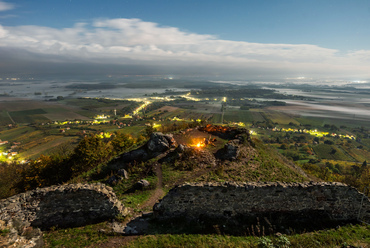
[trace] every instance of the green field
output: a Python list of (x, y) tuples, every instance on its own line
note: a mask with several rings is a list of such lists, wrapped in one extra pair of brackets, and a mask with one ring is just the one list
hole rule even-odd
[(318, 157), (322, 159), (336, 160), (347, 161), (353, 161), (353, 158), (345, 154), (342, 149), (332, 145), (323, 144), (319, 144), (319, 145), (313, 147), (314, 150)]
[(49, 139), (42, 140), (42, 144), (41, 142), (37, 144), (31, 148), (22, 153), (21, 156), (22, 157), (26, 159), (36, 159), (41, 155), (49, 155), (54, 154), (59, 152), (58, 147), (59, 146), (66, 143), (74, 141), (78, 140), (77, 139), (73, 137), (53, 136), (49, 136)]
[(9, 113), (13, 120), (17, 123), (28, 123), (39, 122), (48, 121), (49, 119), (42, 115), (48, 113), (42, 109), (30, 109), (32, 110), (15, 111), (9, 112)]
[(13, 141), (14, 139), (15, 138), (27, 133), (34, 131), (34, 128), (26, 126), (19, 126), (21, 127), (10, 129), (3, 129), (0, 133), (0, 139), (3, 140)]
[(11, 119), (10, 119), (7, 111), (1, 111), (0, 114), (0, 125), (3, 125), (12, 124), (12, 123)]
[(232, 110), (226, 110), (224, 114), (224, 121), (227, 122), (238, 122), (249, 123), (253, 121), (255, 119), (249, 110), (236, 110), (238, 111)]
[(282, 112), (274, 111), (270, 110), (266, 110), (265, 113), (267, 118), (271, 120), (274, 124), (275, 123), (286, 125), (290, 123), (294, 123), (294, 124), (298, 125), (301, 123), (295, 119), (297, 118), (292, 117), (292, 116)]

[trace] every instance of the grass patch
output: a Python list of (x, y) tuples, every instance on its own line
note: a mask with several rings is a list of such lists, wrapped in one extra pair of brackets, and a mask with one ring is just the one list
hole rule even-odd
[(47, 247), (58, 247), (69, 248), (86, 247), (91, 246), (96, 247), (98, 246), (107, 240), (109, 236), (99, 231), (101, 229), (107, 227), (107, 223), (99, 223), (101, 224), (90, 225), (76, 228), (60, 229), (52, 231), (44, 232), (44, 240), (46, 241)]
[(196, 247), (200, 248), (205, 247), (255, 247), (257, 244), (257, 237), (235, 237), (231, 236), (211, 235), (186, 235), (188, 234), (172, 235), (166, 234), (164, 235), (150, 235), (141, 237), (133, 242), (132, 242), (126, 246), (131, 248), (138, 247), (142, 248), (149, 247)]
[(125, 207), (129, 207), (134, 209), (138, 209), (139, 206), (143, 203), (148, 200), (154, 191), (155, 190), (148, 190), (144, 191), (136, 191), (135, 193), (123, 195), (122, 198), (122, 203), (123, 203)]
[(259, 238), (252, 236), (244, 236), (212, 235), (186, 234), (167, 234), (142, 236), (127, 245), (127, 247), (135, 248), (136, 247), (218, 247), (249, 247), (253, 248), (262, 247), (271, 247), (269, 246), (262, 246), (263, 240), (271, 241), (274, 243), (275, 247), (299, 247), (303, 248), (322, 247), (346, 247), (350, 245), (357, 247), (368, 247), (370, 244), (370, 230), (368, 226), (355, 225), (357, 226), (348, 225), (335, 229), (322, 230), (310, 233), (299, 234), (294, 234), (289, 236), (285, 236), (286, 240), (290, 242), (290, 246), (277, 246), (279, 238), (271, 236), (267, 236)]
[(174, 167), (167, 163), (163, 163), (162, 166), (162, 170), (163, 184), (165, 188), (172, 188), (176, 181), (182, 178), (187, 174), (190, 172), (188, 171), (182, 171), (174, 169)]
[[(123, 181), (115, 186), (114, 185), (114, 190), (119, 200), (121, 200), (125, 207), (130, 207), (134, 209), (134, 210), (138, 210), (139, 205), (140, 205), (150, 198), (156, 186), (158, 178), (155, 176), (148, 176), (145, 178), (141, 178), (136, 175), (130, 175), (130, 179)], [(134, 188), (136, 183), (142, 179), (147, 180), (150, 184), (148, 188), (143, 190), (137, 189)]]
[(300, 182), (307, 181), (308, 179), (295, 170), (288, 166), (279, 153), (274, 148), (266, 146), (260, 142), (255, 142), (256, 144), (257, 154), (250, 153), (248, 161), (229, 162), (213, 171), (196, 179), (196, 181), (214, 181), (218, 182), (231, 181), (272, 181), (295, 182)]
[(10, 230), (8, 229), (3, 229), (1, 230), (0, 231), (0, 236), (7, 236), (8, 234), (9, 232), (10, 234)]
[(291, 242), (291, 247), (341, 247), (345, 246), (346, 247), (350, 245), (357, 247), (368, 247), (370, 244), (370, 227), (363, 225), (348, 225), (346, 226), (340, 227), (337, 229), (332, 229), (319, 231), (311, 233), (307, 233), (299, 235), (294, 235), (289, 238)]

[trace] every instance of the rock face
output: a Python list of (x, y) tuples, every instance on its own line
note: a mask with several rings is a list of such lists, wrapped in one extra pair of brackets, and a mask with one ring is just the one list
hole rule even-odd
[(147, 151), (143, 148), (139, 148), (139, 149), (128, 152), (123, 154), (119, 159), (119, 161), (126, 163), (136, 161), (144, 161), (150, 158), (150, 157)]
[(24, 223), (17, 219), (13, 219), (7, 222), (0, 220), (0, 230), (8, 230), (8, 233), (4, 235), (4, 234), (0, 236), (0, 247), (11, 247), (34, 248), (39, 248), (44, 246), (43, 234), (39, 228), (35, 228), (28, 226)]
[(155, 157), (167, 151), (171, 148), (176, 147), (176, 142), (171, 134), (165, 135), (160, 132), (156, 132), (151, 135), (150, 140), (146, 144), (141, 147), (137, 149), (123, 154), (119, 157), (115, 159), (112, 163), (113, 164), (119, 165), (115, 167), (122, 168), (125, 163), (129, 163), (141, 161), (145, 161)]
[(176, 146), (176, 142), (172, 136), (170, 135), (164, 135), (163, 133), (159, 132), (155, 132), (151, 135), (150, 139), (146, 145), (148, 150), (151, 152), (162, 152), (166, 151), (172, 147)]
[(47, 229), (53, 227), (63, 227), (80, 226), (105, 220), (115, 217), (118, 214), (123, 212), (124, 207), (115, 195), (111, 188), (101, 184), (68, 184), (70, 185), (56, 186), (39, 189), (16, 195), (6, 199), (0, 200), (0, 220), (8, 222), (13, 219), (17, 219), (25, 223), (26, 226), (40, 227), (42, 229)]
[[(154, 206), (154, 214), (158, 220), (169, 220), (178, 218), (190, 221), (214, 223), (222, 225), (226, 223), (243, 224), (260, 220), (264, 220), (273, 225), (289, 225), (293, 223), (304, 226), (308, 223), (315, 224), (322, 224), (326, 222), (342, 222), (357, 221), (357, 217), (370, 218), (370, 200), (355, 189), (340, 183), (243, 183), (239, 184), (233, 183), (206, 183), (204, 184), (187, 184), (173, 188), (160, 202)], [(361, 207), (362, 198), (364, 201)]]
[(235, 160), (237, 159), (240, 152), (240, 149), (239, 140), (233, 140), (228, 143), (221, 149), (217, 151), (216, 156), (216, 157), (221, 159), (224, 160)]

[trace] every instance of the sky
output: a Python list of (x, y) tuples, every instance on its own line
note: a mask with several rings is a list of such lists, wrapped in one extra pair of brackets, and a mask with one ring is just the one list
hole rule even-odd
[(223, 77), (253, 79), (274, 78), (279, 79), (300, 77), (313, 78), (333, 78), (353, 80), (370, 80), (370, 1), (366, 0), (257, 0), (201, 0), (111, 0), (107, 1), (101, 0), (0, 0), (0, 76), (49, 74), (56, 75), (117, 75), (132, 74), (155, 75)]

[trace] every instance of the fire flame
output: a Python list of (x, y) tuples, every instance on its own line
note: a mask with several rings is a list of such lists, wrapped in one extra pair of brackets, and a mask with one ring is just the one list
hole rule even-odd
[(204, 147), (206, 145), (202, 142), (197, 142), (199, 143), (196, 143), (190, 146), (192, 146), (198, 148)]

